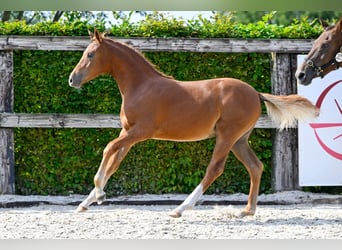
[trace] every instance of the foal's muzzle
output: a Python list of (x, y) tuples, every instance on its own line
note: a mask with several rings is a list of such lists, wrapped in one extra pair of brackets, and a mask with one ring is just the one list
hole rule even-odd
[(72, 73), (69, 78), (69, 86), (73, 87), (78, 89), (81, 88), (82, 84), (82, 78), (78, 75), (76, 75)]

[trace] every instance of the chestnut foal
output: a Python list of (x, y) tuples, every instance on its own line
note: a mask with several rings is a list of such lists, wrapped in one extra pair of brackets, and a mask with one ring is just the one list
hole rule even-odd
[(225, 78), (183, 82), (174, 79), (161, 73), (136, 50), (122, 43), (109, 39), (95, 29), (94, 33), (89, 32), (91, 41), (79, 62), (70, 75), (69, 82), (70, 86), (79, 88), (85, 83), (102, 74), (110, 74), (117, 81), (122, 97), (122, 103), (120, 115), (122, 127), (119, 137), (108, 143), (104, 150), (101, 164), (94, 178), (95, 187), (88, 196), (79, 206), (77, 211), (86, 211), (90, 204), (96, 201), (100, 204), (105, 198), (104, 188), (109, 178), (118, 168), (120, 164), (132, 146), (139, 142), (149, 139), (180, 141), (192, 141), (201, 140), (215, 136), (216, 144), (209, 164), (203, 179), (186, 200), (169, 214), (173, 217), (180, 217), (184, 210), (192, 208), (207, 189), (223, 172), (228, 153), (231, 149), (235, 155), (245, 166), (250, 176), (250, 190), (247, 205), (242, 212), (242, 216), (255, 214), (260, 182), (263, 169), (263, 165), (249, 146), (248, 139), (261, 113), (261, 101), (265, 101), (269, 114), (280, 129), (286, 128), (295, 125), (297, 120), (312, 119), (318, 115), (318, 110), (306, 99), (297, 95), (279, 96), (259, 93), (249, 85), (237, 79)]

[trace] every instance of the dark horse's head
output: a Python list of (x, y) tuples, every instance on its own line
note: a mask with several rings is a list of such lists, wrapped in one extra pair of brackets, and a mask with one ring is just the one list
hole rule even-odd
[(342, 16), (339, 21), (336, 25), (330, 26), (325, 22), (321, 20), (321, 23), (324, 29), (323, 33), (316, 39), (311, 50), (302, 65), (299, 66), (296, 73), (296, 77), (299, 83), (305, 85), (309, 85), (314, 78), (319, 77), (323, 78), (327, 74), (333, 70), (337, 69), (341, 66), (342, 62), (342, 21)]

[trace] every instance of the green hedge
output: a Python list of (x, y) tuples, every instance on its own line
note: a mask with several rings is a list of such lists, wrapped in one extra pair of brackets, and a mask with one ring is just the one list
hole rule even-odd
[[(115, 129), (43, 129), (15, 128), (15, 158), (16, 190), (17, 194), (48, 194), (52, 195), (73, 193), (86, 194), (93, 188), (93, 178), (102, 157), (102, 151), (108, 142), (117, 137), (119, 130)], [(121, 98), (114, 80), (107, 76), (98, 77), (79, 91), (68, 86), (68, 76), (80, 57), (82, 52), (48, 51), (14, 51), (14, 79), (15, 103), (14, 112), (22, 113), (119, 113)], [(117, 171), (109, 181), (106, 191), (110, 195), (145, 193), (189, 193), (200, 181), (204, 174), (214, 146), (214, 139), (199, 142), (181, 143), (149, 140), (134, 146)], [(111, 27), (111, 35), (118, 36), (171, 37), (229, 37), (252, 38), (301, 38), (316, 37), (321, 31), (319, 26), (309, 24), (306, 19), (294, 21), (292, 25), (285, 27), (268, 24), (269, 16), (265, 16), (259, 23), (244, 25), (232, 22), (230, 17), (218, 15), (212, 20), (200, 18), (186, 22), (175, 19), (168, 19), (156, 13), (147, 17), (145, 21), (137, 24), (131, 24), (126, 20), (122, 20), (121, 24)], [(234, 77), (244, 80), (262, 92), (270, 92), (270, 54), (181, 53), (153, 52), (143, 54), (163, 72), (173, 76), (179, 80), (189, 80), (222, 77)], [(72, 36), (87, 35), (87, 29), (92, 27), (87, 23), (78, 21), (71, 23), (40, 23), (30, 26), (22, 22), (0, 23), (0, 34), (25, 35), (65, 35)], [(249, 178), (246, 170), (231, 154), (226, 165), (226, 172), (209, 188), (208, 193), (229, 193), (240, 192), (249, 193)], [(261, 192), (271, 192), (271, 129), (255, 129), (250, 140), (251, 145), (266, 166), (261, 185)], [(96, 24), (101, 31), (106, 29), (103, 24)]]
[[(130, 17), (124, 17), (119, 24), (107, 28), (104, 23), (94, 23), (99, 30), (108, 31), (114, 36), (123, 37), (190, 37), (213, 38), (225, 37), (234, 38), (315, 38), (322, 32), (322, 28), (317, 20), (310, 22), (308, 18), (304, 17), (300, 20), (294, 19), (291, 24), (287, 26), (272, 24), (271, 21), (275, 13), (265, 14), (261, 20), (255, 23), (243, 24), (235, 22), (232, 14), (226, 15), (220, 13), (216, 14), (210, 19), (204, 18), (199, 15), (196, 19), (187, 20), (165, 17), (162, 13), (155, 12), (147, 16), (144, 20), (137, 23), (132, 23), (129, 21)], [(87, 22), (77, 20), (71, 23), (61, 22), (52, 23), (48, 21), (35, 24), (36, 25), (26, 25), (24, 21), (14, 22), (0, 22), (0, 34), (17, 35), (54, 35), (75, 36), (88, 35), (87, 29), (94, 27)]]

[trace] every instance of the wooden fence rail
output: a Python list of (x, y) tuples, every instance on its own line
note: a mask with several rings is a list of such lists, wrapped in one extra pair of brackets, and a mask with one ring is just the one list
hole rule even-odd
[[(189, 38), (120, 38), (110, 37), (121, 42), (127, 43), (140, 50), (145, 51), (193, 52), (202, 52), (247, 53), (251, 52), (266, 53), (300, 53), (304, 51), (308, 52), (312, 45), (312, 41), (303, 39), (237, 39), (219, 38), (211, 39)], [(0, 50), (46, 50), (83, 51), (89, 43), (89, 38), (85, 37), (63, 37), (41, 36), (0, 36)]]
[[(0, 128), (14, 128), (18, 127), (25, 128), (121, 128), (121, 124), (120, 120), (119, 115), (102, 114), (38, 114), (12, 113), (0, 113)], [(262, 115), (259, 119), (255, 127), (258, 128), (274, 128), (276, 127), (268, 116)]]
[[(13, 113), (13, 50), (48, 50), (83, 51), (89, 43), (89, 38), (85, 37), (19, 36), (0, 36), (0, 194), (15, 194), (14, 169), (14, 141), (13, 128), (20, 127), (65, 128), (121, 128), (121, 123), (118, 115), (91, 114), (23, 114)], [(178, 38), (113, 38), (128, 44), (142, 51), (200, 52), (245, 53), (255, 52), (260, 53), (272, 53), (272, 64), (271, 71), (272, 93), (278, 95), (296, 93), (296, 81), (294, 75), (297, 66), (296, 55), (310, 50), (313, 40), (291, 39), (210, 39), (188, 38), (184, 39)], [(275, 191), (298, 189), (298, 164), (297, 129), (282, 131), (275, 130), (273, 139), (272, 174), (272, 186)], [(268, 116), (261, 116), (256, 124), (257, 128), (275, 128)]]

